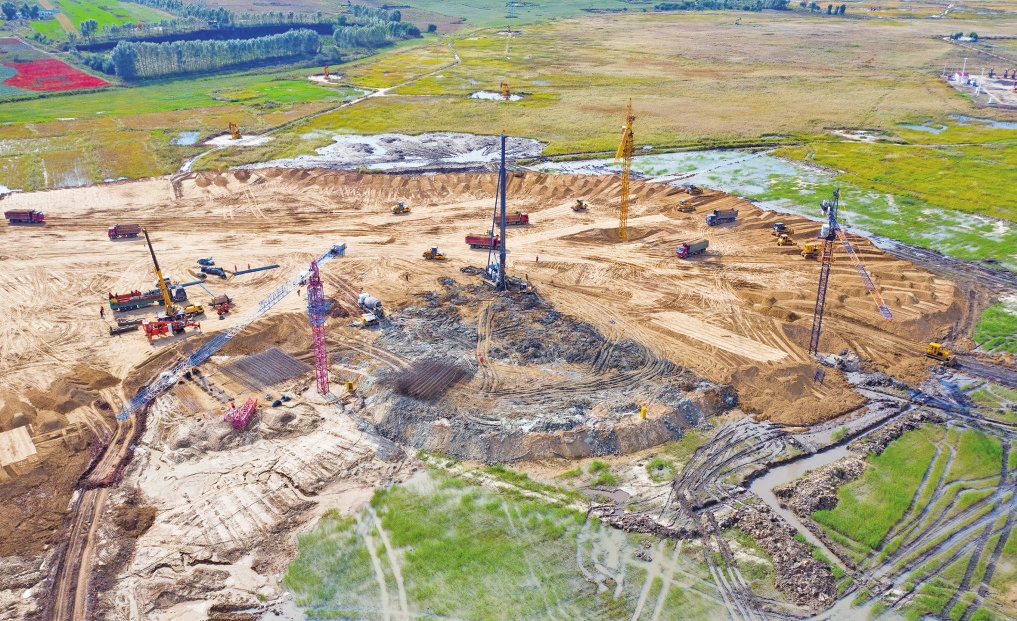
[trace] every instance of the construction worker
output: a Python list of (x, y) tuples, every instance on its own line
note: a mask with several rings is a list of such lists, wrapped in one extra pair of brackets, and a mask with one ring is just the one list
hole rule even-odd
[(535, 259), (535, 263), (539, 263), (539, 255), (536, 255)]
[(100, 318), (104, 318), (104, 307), (100, 306)]
[(301, 291), (298, 287), (298, 289), (297, 293), (299, 298), (301, 295)]
[(405, 279), (407, 283), (409, 280), (409, 272), (406, 272), (405, 275)]

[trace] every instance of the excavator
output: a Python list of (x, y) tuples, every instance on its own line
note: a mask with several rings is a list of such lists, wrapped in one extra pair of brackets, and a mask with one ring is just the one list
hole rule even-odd
[(806, 242), (803, 247), (801, 253), (804, 258), (809, 259), (818, 257), (821, 247), (819, 242)]
[(446, 260), (446, 253), (439, 251), (437, 246), (427, 249), (423, 254), (423, 258), (429, 260)]
[(500, 87), (503, 98), (507, 100), (511, 98), (511, 92), (508, 83), (504, 82), (501, 82)]
[(239, 126), (235, 123), (231, 121), (229, 124), (229, 128), (231, 135), (232, 139), (239, 139), (242, 137), (241, 132)]
[(956, 356), (949, 350), (942, 346), (942, 344), (935, 342), (929, 342), (924, 353), (926, 356), (942, 362), (945, 366), (952, 367), (956, 365)]
[(867, 67), (865, 68), (871, 67), (873, 62), (875, 61), (875, 57), (871, 57), (863, 63), (863, 67)]
[(773, 226), (771, 231), (771, 235), (780, 237), (779, 236), (783, 234), (793, 235), (795, 233), (794, 229), (786, 225), (782, 222), (776, 222)]
[(570, 208), (575, 212), (583, 212), (588, 210), (588, 205), (581, 199), (576, 199), (575, 204)]
[(171, 318), (177, 315), (179, 310), (173, 303), (168, 289), (166, 280), (163, 276), (157, 260), (148, 234), (146, 229), (142, 229), (152, 257), (157, 278), (157, 285), (162, 295), (165, 307), (165, 315)]
[(411, 209), (409, 207), (405, 206), (403, 202), (399, 202), (396, 206), (391, 208), (391, 212), (395, 215), (407, 213), (410, 213)]

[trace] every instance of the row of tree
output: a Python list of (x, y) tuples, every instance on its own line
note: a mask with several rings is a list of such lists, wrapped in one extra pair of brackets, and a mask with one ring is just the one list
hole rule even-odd
[(401, 21), (401, 14), (399, 10), (395, 10), (390, 13), (385, 10), (354, 4), (350, 12), (339, 16), (332, 35), (339, 49), (356, 48), (365, 48), (374, 49), (388, 44), (394, 40), (420, 36), (420, 30), (415, 25)]
[(0, 10), (7, 20), (13, 20), (19, 17), (23, 19), (39, 19), (40, 13), (40, 8), (37, 4), (30, 7), (25, 3), (20, 7), (9, 1), (5, 1), (0, 6)]
[(680, 2), (666, 2), (655, 5), (655, 9), (661, 11), (688, 10), (743, 10), (760, 11), (765, 9), (784, 10), (788, 9), (789, 0), (754, 0), (750, 1), (742, 0), (684, 0)]
[(179, 41), (167, 43), (134, 42), (120, 41), (107, 59), (99, 55), (90, 56), (84, 59), (87, 65), (107, 73), (113, 73), (125, 79), (151, 78), (210, 71), (275, 59), (313, 56), (320, 48), (319, 35), (310, 29), (299, 29), (280, 34), (250, 39)]

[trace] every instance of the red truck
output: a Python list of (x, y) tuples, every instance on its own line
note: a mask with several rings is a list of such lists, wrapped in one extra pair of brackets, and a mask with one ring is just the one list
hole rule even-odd
[(110, 240), (126, 237), (129, 238), (136, 238), (141, 232), (141, 226), (137, 224), (123, 225), (116, 224), (108, 228), (108, 236)]
[[(529, 224), (528, 214), (517, 211), (515, 214), (506, 214), (506, 226), (517, 225), (522, 225)], [(495, 218), (495, 224), (500, 226), (501, 222), (501, 218), (500, 215)]]
[(687, 242), (679, 245), (676, 250), (676, 255), (680, 258), (685, 258), (703, 253), (708, 248), (709, 244), (708, 240), (701, 240), (696, 242)]
[(23, 211), (8, 211), (4, 212), (4, 218), (8, 220), (10, 224), (21, 223), (26, 223), (37, 224), (44, 223), (45, 217), (44, 213), (36, 210), (25, 210)]
[(490, 235), (484, 234), (486, 235), (466, 235), (466, 242), (472, 249), (483, 248), (500, 248), (500, 236), (494, 236), (493, 239)]

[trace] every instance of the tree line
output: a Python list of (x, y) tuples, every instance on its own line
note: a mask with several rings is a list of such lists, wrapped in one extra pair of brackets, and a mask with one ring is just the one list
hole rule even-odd
[(659, 11), (692, 10), (742, 10), (761, 11), (765, 9), (780, 10), (788, 10), (789, 0), (684, 0), (680, 2), (668, 2), (655, 5), (655, 9)]
[(152, 78), (199, 72), (207, 72), (240, 65), (275, 59), (312, 56), (320, 48), (319, 35), (310, 29), (299, 29), (280, 34), (248, 39), (181, 41), (166, 43), (120, 41), (107, 59), (99, 55), (91, 56), (84, 59), (85, 64), (106, 73), (115, 74), (125, 79)]
[(345, 14), (339, 16), (333, 34), (336, 46), (341, 49), (356, 48), (365, 48), (374, 49), (388, 44), (393, 40), (420, 36), (420, 30), (415, 25), (401, 21), (401, 14), (399, 10), (389, 11), (354, 4), (349, 15)]

